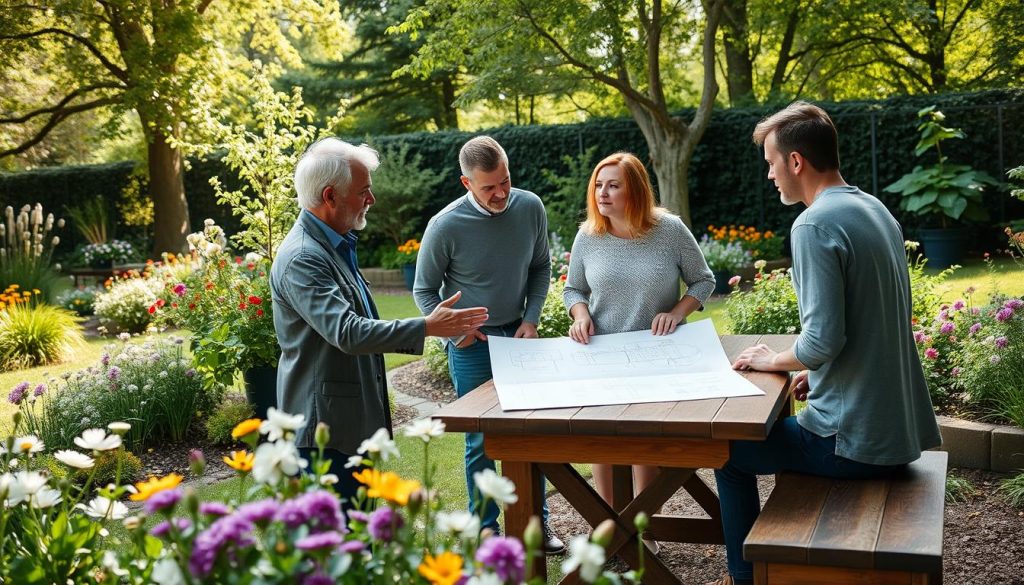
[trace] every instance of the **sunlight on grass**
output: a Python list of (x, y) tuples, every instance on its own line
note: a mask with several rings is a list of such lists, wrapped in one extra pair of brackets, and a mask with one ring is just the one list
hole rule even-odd
[[(964, 291), (969, 287), (974, 287), (976, 290), (973, 296), (974, 304), (979, 305), (986, 304), (993, 293), (997, 292), (1008, 295), (1018, 296), (1024, 294), (1024, 266), (1018, 266), (1010, 259), (1000, 259), (992, 262), (991, 266), (980, 260), (971, 260), (955, 271), (937, 291), (944, 300), (952, 302), (965, 296)], [(939, 271), (928, 271), (934, 273)]]

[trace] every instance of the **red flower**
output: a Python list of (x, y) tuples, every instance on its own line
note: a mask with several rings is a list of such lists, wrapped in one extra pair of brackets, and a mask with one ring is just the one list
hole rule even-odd
[(261, 309), (257, 309), (255, 314), (256, 314), (257, 317), (261, 317), (264, 315), (264, 311)]
[(567, 277), (567, 275), (563, 274), (561, 276), (560, 274), (559, 280), (564, 281), (566, 281)]
[(251, 271), (255, 269), (255, 264), (250, 262), (250, 263), (247, 264), (247, 268)]
[(208, 282), (205, 284), (205, 288), (208, 290), (210, 290), (214, 288), (214, 284), (212, 282)]
[(236, 264), (240, 265), (242, 263), (242, 259), (240, 256), (236, 256), (235, 259)]
[(172, 308), (178, 308), (178, 304), (176, 303), (172, 303)]
[(238, 308), (241, 310), (245, 310), (247, 307), (248, 306), (245, 302), (241, 302), (240, 304), (239, 302)]
[(160, 298), (162, 299), (157, 299), (156, 303), (157, 307), (158, 307), (162, 308), (166, 303), (164, 299)]
[(188, 307), (190, 310), (194, 310), (196, 308), (196, 304), (194, 303), (190, 303), (188, 306)]
[(249, 303), (253, 305), (259, 305), (262, 303), (262, 299), (260, 297), (254, 296), (249, 296), (248, 299)]
[(152, 304), (148, 309), (149, 314), (153, 314), (156, 312), (157, 308), (156, 304)]

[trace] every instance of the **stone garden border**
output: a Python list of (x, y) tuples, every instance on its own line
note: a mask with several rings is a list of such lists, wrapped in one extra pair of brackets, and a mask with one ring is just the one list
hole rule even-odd
[(949, 453), (949, 466), (971, 468), (1001, 472), (1019, 472), (1024, 469), (1024, 430), (1019, 427), (969, 421), (945, 416), (937, 416), (944, 443), (938, 448)]

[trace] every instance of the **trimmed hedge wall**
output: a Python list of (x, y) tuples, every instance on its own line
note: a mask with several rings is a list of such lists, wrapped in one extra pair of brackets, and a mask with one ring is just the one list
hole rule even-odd
[[(915, 220), (899, 216), (896, 198), (881, 189), (920, 163), (912, 151), (918, 137), (916, 111), (933, 103), (947, 115), (947, 125), (963, 128), (968, 138), (948, 142), (947, 153), (953, 161), (968, 163), (1005, 181), (1005, 170), (1024, 163), (1024, 90), (993, 90), (980, 93), (908, 96), (880, 100), (820, 104), (833, 116), (839, 131), (843, 174), (847, 181), (882, 198), (912, 232)], [(779, 202), (758, 148), (751, 143), (750, 132), (759, 120), (783, 106), (775, 105), (749, 108), (717, 109), (692, 161), (690, 177), (692, 215), (698, 234), (706, 224), (742, 223), (784, 232), (803, 206), (783, 207)], [(563, 155), (575, 156), (596, 145), (598, 158), (619, 150), (629, 150), (646, 160), (649, 149), (632, 119), (600, 119), (572, 125), (508, 126), (486, 131), (504, 145), (510, 158), (514, 186), (532, 190), (544, 197), (552, 189), (541, 170), (564, 172)], [(99, 196), (114, 203), (129, 180), (133, 163), (48, 168), (13, 174), (0, 174), (0, 206), (42, 202), (46, 210), (57, 212), (87, 198)], [(449, 131), (383, 136), (368, 140), (378, 150), (409, 142), (411, 154), (420, 153), (425, 166), (443, 171), (447, 177), (429, 200), (416, 230), (420, 231), (435, 212), (464, 191), (459, 182), (458, 149), (473, 133)], [(206, 217), (212, 217), (232, 234), (238, 224), (227, 209), (217, 206), (207, 179), (217, 174), (231, 187), (237, 180), (216, 160), (194, 161), (184, 177), (193, 227), (198, 229)], [(989, 194), (989, 208), (994, 222), (1024, 215), (1023, 207), (1002, 193)], [(976, 241), (982, 246), (999, 241), (996, 233)], [(73, 245), (80, 239), (67, 229), (62, 236)], [(689, 116), (691, 109), (679, 113)]]

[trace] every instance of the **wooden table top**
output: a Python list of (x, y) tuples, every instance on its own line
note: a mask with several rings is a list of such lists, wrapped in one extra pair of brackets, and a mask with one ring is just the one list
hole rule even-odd
[[(683, 401), (533, 410), (503, 411), (500, 406), (494, 384), (490, 381), (436, 412), (432, 417), (444, 422), (449, 432), (480, 432), (494, 434), (542, 435), (650, 436), (718, 439), (740, 439), (763, 440), (785, 404), (789, 388), (789, 376), (781, 373), (743, 372), (743, 376), (765, 392), (765, 396), (754, 396)], [(791, 348), (796, 335), (727, 335), (720, 337), (727, 356), (732, 360), (745, 348), (762, 343), (777, 351)]]

